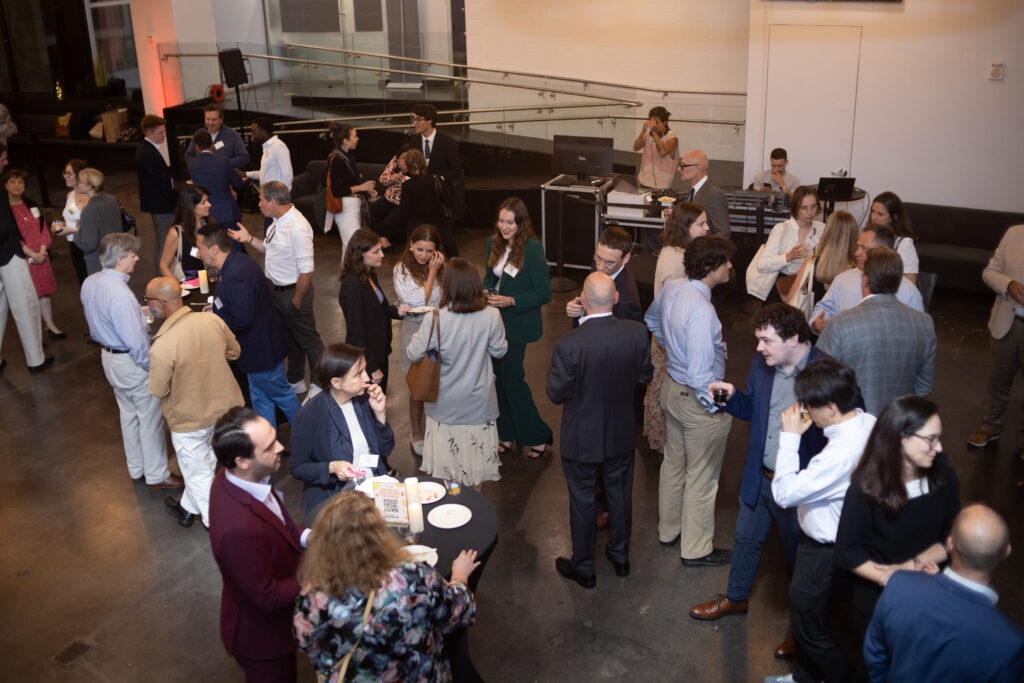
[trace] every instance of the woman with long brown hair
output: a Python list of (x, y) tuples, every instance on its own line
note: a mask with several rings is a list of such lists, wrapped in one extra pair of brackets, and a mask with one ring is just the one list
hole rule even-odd
[(362, 203), (365, 197), (376, 197), (376, 192), (374, 180), (364, 180), (355, 157), (355, 151), (359, 141), (355, 126), (348, 123), (339, 123), (330, 130), (335, 148), (328, 157), (328, 169), (326, 181), (331, 195), (342, 203), (342, 211), (337, 213), (327, 212), (324, 229), (327, 233), (336, 223), (342, 243), (342, 251), (345, 252), (349, 240), (356, 230), (369, 227), (362, 224), (363, 218)]
[(917, 236), (913, 229), (911, 220), (900, 197), (891, 191), (885, 191), (876, 196), (873, 200), (870, 211), (869, 220), (870, 224), (892, 228), (897, 237), (895, 245), (895, 249), (901, 257), (904, 267), (904, 277), (916, 285), (920, 266), (915, 244)]
[[(395, 265), (393, 272), (393, 283), (399, 304), (407, 304), (410, 308), (425, 307), (437, 308), (441, 298), (441, 277), (445, 263), (445, 255), (439, 232), (433, 225), (419, 225), (409, 236), (408, 244), (401, 261)], [(416, 456), (422, 456), (425, 421), (423, 402), (415, 400), (410, 394), (409, 403), (411, 448)], [(407, 373), (411, 363), (404, 351), (421, 325), (425, 314), (409, 312), (403, 317), (401, 341), (401, 361), (403, 371)]]
[(391, 319), (400, 319), (409, 311), (409, 305), (402, 303), (397, 306), (390, 304), (377, 279), (376, 270), (383, 263), (383, 247), (380, 237), (370, 230), (360, 229), (351, 235), (341, 266), (340, 277), (339, 304), (343, 312), (346, 325), (345, 343), (364, 349), (367, 375), (386, 393), (388, 376), (388, 359), (391, 351), (392, 333)]
[(173, 223), (164, 241), (163, 251), (160, 260), (160, 273), (166, 277), (172, 277), (180, 281), (194, 277), (197, 272), (205, 267), (202, 262), (196, 255), (198, 229), (208, 222), (210, 211), (209, 192), (206, 188), (192, 184), (186, 184), (180, 193)]
[(542, 245), (535, 237), (526, 206), (519, 197), (509, 197), (498, 206), (495, 231), (487, 244), (488, 260), (483, 285), (488, 291), (488, 304), (499, 309), (505, 327), (509, 350), (503, 359), (494, 361), (499, 409), (498, 431), (501, 442), (499, 454), (508, 451), (514, 442), (529, 449), (528, 456), (532, 459), (541, 458), (552, 439), (552, 431), (539, 415), (524, 375), (523, 361), (527, 344), (540, 338), (543, 332), (541, 307), (551, 300), (550, 276)]
[(297, 575), (302, 589), (292, 624), (299, 649), (311, 658), (315, 671), (330, 683), (346, 680), (448, 681), (451, 677), (450, 665), (443, 651), (443, 635), (474, 623), (476, 606), (467, 581), (478, 565), (475, 550), (463, 550), (452, 563), (450, 582), (428, 564), (409, 561), (394, 533), (387, 527), (373, 500), (358, 492), (344, 492), (336, 495), (318, 515)]
[[(443, 293), (438, 310), (429, 316), (405, 350), (409, 360), (421, 360), (430, 350), (438, 350), (441, 362), (438, 401), (426, 404), (426, 425), (422, 469), (434, 476), (480, 489), (485, 481), (499, 480), (498, 435), (495, 421), (499, 415), (492, 360), (504, 357), (508, 347), (500, 314), (494, 307), (488, 306), (477, 269), (465, 259), (455, 257), (444, 269)], [(433, 316), (437, 317), (438, 330), (432, 335)]]

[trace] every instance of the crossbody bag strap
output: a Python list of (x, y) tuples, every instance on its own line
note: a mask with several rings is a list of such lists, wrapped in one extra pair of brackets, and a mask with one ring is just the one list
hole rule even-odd
[(435, 310), (433, 313), (433, 320), (432, 325), (431, 334), (435, 334), (435, 325), (436, 327), (436, 332), (437, 350), (438, 360), (440, 361), (441, 357), (440, 350), (440, 335), (439, 312)]
[[(375, 589), (368, 597), (362, 620), (362, 630), (358, 639), (342, 660), (335, 664), (331, 671), (338, 671), (337, 681), (343, 681), (349, 664), (354, 653), (360, 642), (367, 623), (369, 614), (372, 608), (375, 595)], [(318, 683), (324, 683), (328, 680), (329, 676), (324, 674), (317, 674)]]

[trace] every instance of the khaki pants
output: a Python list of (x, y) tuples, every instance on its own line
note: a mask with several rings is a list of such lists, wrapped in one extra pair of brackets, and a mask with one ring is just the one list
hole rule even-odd
[(21, 341), (27, 364), (31, 367), (41, 365), (45, 359), (42, 343), (42, 333), (39, 300), (30, 276), (27, 260), (18, 256), (13, 256), (8, 263), (0, 267), (0, 342), (1, 344), (7, 323), (8, 311), (13, 315)]
[(105, 376), (112, 387), (119, 407), (122, 437), (129, 474), (134, 479), (144, 476), (147, 484), (158, 484), (169, 477), (165, 430), (165, 422), (161, 412), (161, 401), (148, 392), (148, 372), (137, 364), (129, 354), (114, 354), (105, 350), (100, 353)]
[(682, 558), (691, 559), (702, 557), (712, 551), (714, 532), (714, 508), (719, 476), (724, 458), (726, 442), (731, 426), (731, 416), (722, 412), (709, 414), (697, 399), (698, 393), (692, 388), (678, 383), (667, 376), (662, 386), (661, 403), (666, 415), (666, 441), (659, 479), (659, 539), (667, 542), (681, 535), (680, 552)]

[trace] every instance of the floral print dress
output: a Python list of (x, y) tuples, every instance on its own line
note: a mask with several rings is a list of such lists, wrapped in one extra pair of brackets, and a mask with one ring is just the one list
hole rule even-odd
[(335, 597), (319, 591), (299, 596), (293, 620), (293, 627), (299, 650), (309, 656), (317, 673), (328, 675), (329, 683), (339, 682), (338, 673), (332, 669), (356, 645), (344, 680), (362, 682), (380, 681), (389, 682), (446, 682), (451, 680), (450, 665), (443, 652), (443, 634), (474, 624), (476, 607), (472, 594), (466, 586), (458, 583), (448, 584), (436, 570), (426, 564), (406, 562), (391, 569), (374, 595), (373, 605), (365, 626), (362, 622), (367, 597), (355, 588), (348, 588), (343, 596)]

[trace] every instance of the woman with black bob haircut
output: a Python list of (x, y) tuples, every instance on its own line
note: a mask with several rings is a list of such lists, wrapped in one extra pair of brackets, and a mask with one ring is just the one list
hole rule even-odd
[[(372, 383), (366, 371), (367, 364), (362, 349), (338, 342), (325, 348), (318, 361), (314, 373), (323, 391), (307, 401), (297, 413), (291, 431), (291, 475), (305, 484), (299, 505), (307, 515), (322, 502), (339, 492), (346, 481), (353, 479), (359, 470), (367, 470), (368, 475), (383, 475), (387, 470), (387, 457), (394, 449), (395, 437), (385, 411), (386, 398), (380, 387)], [(380, 456), (376, 464), (361, 464), (373, 459), (371, 454)]]
[(898, 570), (923, 571), (934, 575), (948, 558), (944, 542), (960, 509), (958, 478), (949, 459), (942, 451), (942, 425), (936, 404), (927, 399), (913, 395), (906, 395), (893, 400), (880, 414), (856, 469), (845, 498), (837, 534), (835, 564), (854, 573), (855, 583), (853, 596), (854, 622), (860, 644), (872, 616), (875, 604), (891, 575)]

